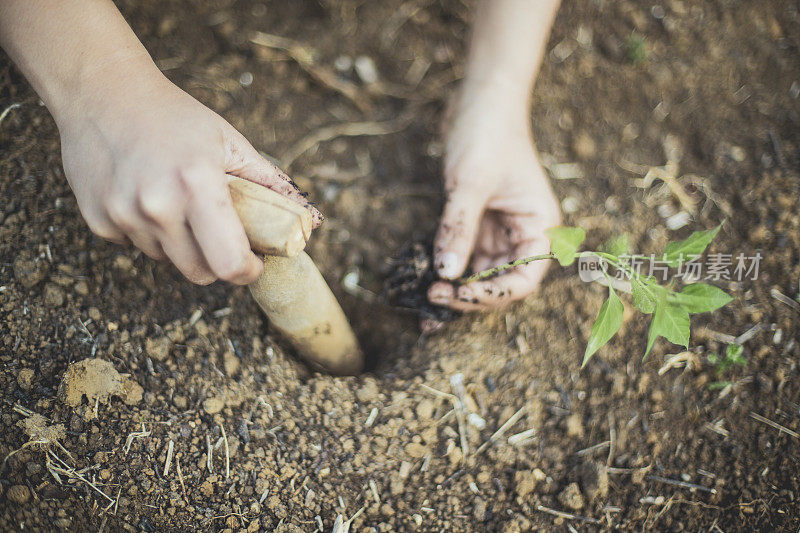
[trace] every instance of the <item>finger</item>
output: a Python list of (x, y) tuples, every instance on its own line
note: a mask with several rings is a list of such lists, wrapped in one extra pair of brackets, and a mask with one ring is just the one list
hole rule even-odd
[[(465, 286), (456, 287), (450, 283), (442, 282), (438, 282), (431, 285), (428, 292), (429, 299), (432, 303), (452, 309), (465, 312), (478, 311), (483, 311), (487, 309), (487, 306), (480, 304), (470, 289)], [(444, 288), (445, 284), (450, 290)]]
[(131, 231), (126, 234), (127, 240), (153, 260), (162, 261), (167, 258), (160, 244), (153, 236), (142, 231)]
[(480, 220), (483, 214), (485, 199), (471, 190), (454, 192), (447, 200), (437, 234), (434, 243), (434, 264), (439, 276), (445, 279), (456, 279), (463, 273), (466, 268), (476, 240)]
[(191, 186), (188, 214), (187, 218), (193, 234), (211, 271), (220, 279), (241, 285), (249, 283), (257, 279), (263, 269), (263, 264), (252, 251), (241, 222), (234, 209), (225, 176), (216, 172), (210, 167), (200, 167), (189, 171), (188, 179)]
[(431, 284), (427, 292), (427, 296), (430, 302), (439, 305), (443, 305), (455, 298), (455, 290), (454, 285), (448, 282), (438, 281)]
[(307, 198), (307, 193), (303, 193), (299, 188), (286, 174), (270, 161), (257, 152), (252, 145), (236, 132), (237, 136), (231, 141), (228, 151), (230, 155), (227, 167), (228, 173), (267, 187), (296, 202), (310, 211), (312, 216), (312, 224), (314, 229), (320, 226), (324, 219), (322, 214)]
[(460, 311), (481, 311), (486, 309), (486, 306), (480, 304), (469, 292), (459, 293), (461, 288), (451, 283), (440, 281), (432, 284), (428, 290), (428, 300), (435, 304)]
[(471, 269), (473, 273), (484, 271), (503, 263), (502, 256), (493, 256), (482, 254), (474, 254), (471, 264)]
[(120, 230), (107, 217), (103, 216), (101, 217), (94, 218), (90, 221), (85, 217), (89, 228), (92, 233), (101, 239), (122, 245), (132, 244), (126, 235)]
[(166, 255), (175, 266), (190, 282), (200, 285), (207, 285), (214, 282), (217, 278), (209, 266), (193, 234), (184, 220), (179, 223), (165, 228), (164, 227), (161, 244)]
[[(459, 288), (456, 293), (456, 300), (462, 302), (467, 299), (470, 304), (480, 306), (486, 309), (500, 307), (524, 298), (536, 291), (549, 266), (549, 261), (533, 261), (533, 262), (513, 268), (498, 276), (484, 280), (475, 281)], [(526, 257), (540, 254), (547, 247), (538, 242), (519, 247), (515, 253), (515, 257)]]
[(105, 217), (112, 223), (114, 228), (123, 235), (122, 239), (130, 241), (135, 246), (152, 259), (159, 261), (166, 258), (159, 242), (153, 234), (151, 226), (146, 220), (137, 213), (137, 209), (124, 200), (116, 200), (112, 199), (106, 203)]
[(471, 303), (482, 307), (486, 309), (500, 307), (524, 298), (535, 292), (547, 268), (547, 262), (538, 264), (530, 264), (518, 267), (505, 274), (489, 280), (473, 282), (459, 289), (457, 294), (459, 298), (468, 298)]
[[(437, 287), (435, 291), (432, 284), (429, 294), (433, 303), (462, 311), (478, 311), (501, 307), (532, 294), (537, 289), (549, 266), (548, 261), (533, 261), (533, 262), (510, 269), (495, 277), (447, 289)], [(490, 265), (485, 257), (474, 260), (474, 268), (478, 271), (493, 267), (513, 259), (543, 254), (550, 248), (547, 238), (543, 237), (522, 243), (514, 248), (513, 257), (494, 258)]]

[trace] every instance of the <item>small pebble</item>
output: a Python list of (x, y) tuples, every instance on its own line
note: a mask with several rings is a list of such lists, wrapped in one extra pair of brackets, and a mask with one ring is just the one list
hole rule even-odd
[(20, 370), (17, 376), (17, 382), (20, 387), (24, 390), (31, 390), (35, 374), (33, 370), (25, 368)]
[(30, 490), (27, 486), (23, 485), (12, 485), (8, 490), (6, 495), (9, 500), (20, 505), (28, 502), (30, 498)]
[(376, 83), (379, 79), (377, 68), (372, 58), (365, 56), (360, 56), (355, 59), (354, 66), (358, 77), (366, 84), (371, 84)]
[(225, 406), (225, 402), (223, 398), (218, 396), (206, 398), (203, 402), (203, 408), (206, 413), (211, 415), (219, 413)]

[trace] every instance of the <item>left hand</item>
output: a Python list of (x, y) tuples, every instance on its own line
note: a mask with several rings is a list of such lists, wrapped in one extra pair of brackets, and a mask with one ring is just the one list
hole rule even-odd
[(548, 266), (549, 261), (537, 261), (510, 269), (495, 277), (462, 285), (457, 282), (469, 265), (474, 273), (517, 259), (549, 252), (549, 242), (544, 231), (560, 223), (560, 209), (535, 150), (529, 129), (527, 113), (514, 109), (505, 114), (501, 106), (463, 100), (470, 105), (460, 105), (447, 138), (444, 172), (445, 178), (446, 204), (434, 245), (434, 265), (440, 277), (455, 282), (437, 281), (427, 290), (430, 302), (463, 311), (487, 310), (524, 298), (536, 290)]

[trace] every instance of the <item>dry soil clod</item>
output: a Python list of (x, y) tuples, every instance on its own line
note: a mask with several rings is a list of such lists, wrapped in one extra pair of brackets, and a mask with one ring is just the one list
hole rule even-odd
[(111, 396), (119, 396), (127, 405), (134, 405), (142, 399), (143, 391), (142, 387), (133, 379), (116, 371), (110, 362), (96, 358), (80, 361), (70, 364), (62, 380), (59, 390), (59, 397), (71, 407), (77, 407), (85, 395), (90, 405), (98, 402), (107, 403)]

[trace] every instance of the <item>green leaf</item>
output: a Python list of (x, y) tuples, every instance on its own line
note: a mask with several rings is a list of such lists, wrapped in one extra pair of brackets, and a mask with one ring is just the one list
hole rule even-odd
[(647, 283), (642, 281), (636, 277), (631, 278), (632, 300), (635, 307), (645, 314), (651, 314), (655, 309), (657, 301), (657, 294), (655, 288), (647, 285)]
[(714, 311), (724, 306), (734, 299), (722, 290), (717, 287), (711, 285), (699, 283), (695, 283), (687, 286), (679, 293), (674, 294), (676, 302), (682, 306), (690, 313), (694, 314)]
[(592, 356), (595, 353), (613, 337), (620, 328), (622, 324), (624, 307), (621, 301), (613, 289), (609, 286), (609, 295), (607, 300), (603, 304), (591, 328), (590, 337), (588, 341), (582, 365), (585, 366)]
[(737, 364), (741, 366), (746, 365), (747, 361), (743, 356), (743, 346), (738, 344), (729, 344), (726, 348), (726, 358), (733, 364)]
[(630, 253), (631, 247), (630, 237), (626, 232), (615, 236), (608, 240), (603, 246), (603, 251), (612, 255), (619, 256)]
[(578, 248), (585, 239), (585, 233), (583, 229), (579, 227), (567, 227), (561, 226), (548, 229), (545, 233), (550, 240), (551, 248), (551, 252), (562, 266), (567, 266), (573, 263)]
[(676, 267), (680, 264), (702, 254), (718, 233), (722, 225), (721, 223), (715, 229), (694, 232), (687, 238), (681, 241), (672, 242), (667, 245), (664, 251), (663, 260), (671, 266)]
[(690, 320), (688, 311), (681, 306), (666, 300), (666, 290), (657, 303), (650, 327), (646, 352), (644, 358), (648, 355), (658, 337), (663, 337), (674, 344), (678, 344), (688, 349), (690, 330)]

